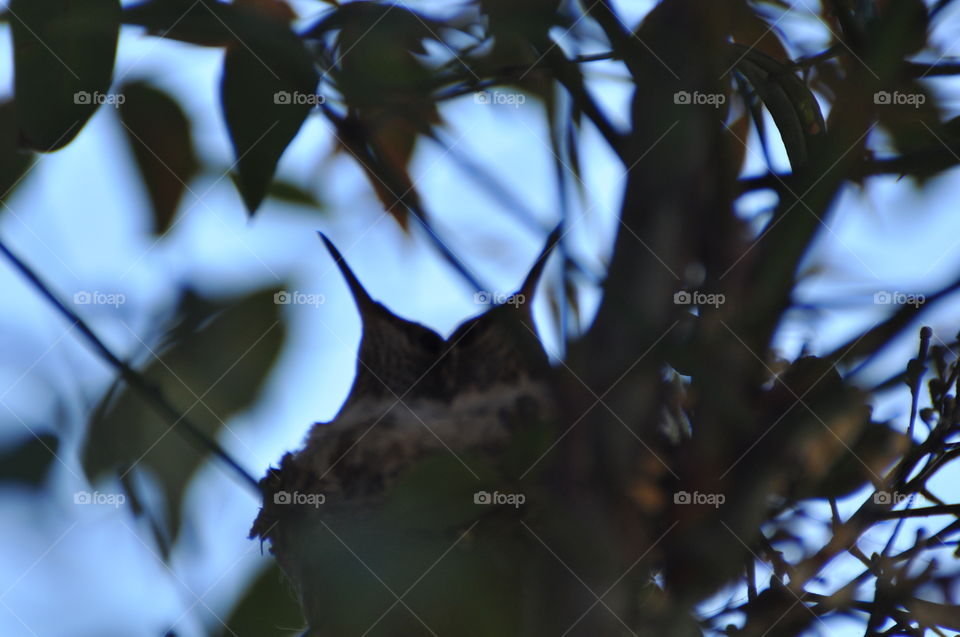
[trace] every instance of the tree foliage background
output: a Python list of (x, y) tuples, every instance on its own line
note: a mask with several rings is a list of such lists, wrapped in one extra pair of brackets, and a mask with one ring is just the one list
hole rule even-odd
[[(607, 634), (950, 634), (957, 629), (957, 344), (955, 184), (959, 153), (954, 52), (960, 16), (951, 0), (714, 1), (417, 3), (147, 0), (10, 0), (4, 13), (10, 86), (0, 107), (0, 237), (4, 254), (2, 499), (6, 518), (0, 610), (5, 634), (269, 635), (295, 633), (303, 621), (285, 581), (245, 534), (259, 504), (249, 481), (299, 441), (311, 421), (329, 419), (349, 386), (356, 341), (352, 304), (311, 232), (321, 227), (335, 238), (373, 294), (398, 313), (444, 330), (480, 309), (476, 300), (512, 291), (553, 226), (563, 237), (536, 302), (541, 332), (553, 357), (563, 413), (544, 458), (551, 508), (522, 519), (527, 552), (539, 549), (565, 601), (532, 625)], [(493, 577), (474, 592), (490, 622), (469, 629), (511, 632), (508, 584)], [(365, 575), (358, 562), (331, 576), (331, 583)]]

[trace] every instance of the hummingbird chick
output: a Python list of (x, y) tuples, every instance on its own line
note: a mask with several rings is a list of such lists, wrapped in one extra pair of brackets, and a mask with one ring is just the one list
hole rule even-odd
[[(555, 411), (549, 380), (550, 364), (535, 331), (530, 302), (549, 255), (560, 234), (554, 230), (511, 303), (498, 305), (458, 326), (446, 340), (428, 327), (399, 317), (368, 294), (335, 246), (325, 236), (321, 237), (344, 278), (360, 314), (362, 329), (354, 383), (341, 409), (331, 421), (313, 424), (301, 449), (284, 455), (278, 468), (270, 468), (260, 483), (264, 503), (249, 536), (271, 541), (271, 549), (283, 569), (301, 589), (306, 577), (300, 553), (294, 546), (302, 546), (304, 529), (315, 528), (324, 517), (373, 508), (404, 471), (431, 454), (496, 453), (509, 443), (514, 433), (528, 424), (549, 422)], [(321, 498), (323, 507), (309, 505)], [(308, 495), (295, 501), (292, 494)]]

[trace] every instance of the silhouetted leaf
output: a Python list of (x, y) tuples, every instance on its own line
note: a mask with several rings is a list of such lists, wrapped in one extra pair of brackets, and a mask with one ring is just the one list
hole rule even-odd
[(347, 121), (349, 130), (340, 131), (339, 140), (351, 152), (359, 157), (372, 187), (385, 208), (405, 228), (407, 223), (405, 201), (417, 201), (417, 194), (408, 170), (418, 137), (440, 121), (436, 103), (432, 95), (433, 72), (419, 56), (425, 54), (424, 40), (438, 40), (442, 25), (426, 16), (397, 5), (369, 2), (353, 2), (342, 5), (311, 27), (303, 37), (321, 40), (336, 31), (333, 47), (327, 54), (336, 61), (329, 70), (329, 76), (340, 92), (349, 110)]
[[(240, 300), (221, 304), (221, 311), (208, 321), (194, 323), (199, 328), (187, 334), (147, 366), (144, 375), (159, 387), (173, 404), (208, 436), (215, 437), (231, 414), (247, 407), (255, 398), (282, 345), (284, 333), (272, 292), (260, 291)], [(109, 395), (94, 413), (83, 449), (83, 465), (88, 477), (95, 479), (118, 468), (124, 472), (133, 467), (143, 468), (152, 473), (164, 491), (172, 537), (178, 529), (182, 495), (191, 477), (207, 454), (185, 435), (181, 425), (159, 417), (138, 394), (124, 387), (112, 401)]]
[(119, 29), (120, 5), (119, 0), (11, 0), (9, 10), (14, 48), (14, 87), (19, 125), (24, 145), (37, 150), (52, 151), (61, 148), (76, 136), (101, 103), (116, 103), (116, 96), (107, 95), (111, 83)]
[(253, 20), (236, 6), (212, 0), (150, 0), (145, 2), (125, 8), (122, 17), (124, 23), (146, 27), (149, 33), (167, 38), (204, 46), (224, 46), (241, 38), (245, 32), (253, 28)]
[(213, 0), (150, 0), (124, 8), (122, 19), (125, 24), (147, 27), (149, 34), (203, 46), (226, 46), (234, 43), (257, 40), (259, 32), (263, 30), (262, 17), (264, 12), (287, 23), (296, 16), (286, 3), (276, 0), (249, 0), (230, 4)]
[(321, 208), (323, 204), (315, 193), (292, 182), (275, 180), (271, 184), (267, 193), (268, 196), (282, 202), (317, 208)]
[(54, 459), (59, 445), (59, 441), (56, 435), (47, 433), (36, 435), (29, 435), (16, 443), (0, 450), (0, 481), (20, 483), (32, 486), (39, 486), (45, 478)]
[[(932, 95), (918, 83), (913, 81), (885, 87), (876, 93), (875, 98), (878, 124), (890, 135), (892, 144), (899, 153), (905, 154), (916, 151), (935, 150), (946, 150), (952, 154), (952, 147), (956, 146), (955, 123), (952, 132), (949, 122), (941, 124), (941, 117)], [(925, 170), (921, 163), (913, 174), (921, 182), (936, 172), (931, 170)]]
[(560, 17), (557, 13), (560, 4), (559, 0), (532, 0), (522, 3), (516, 3), (509, 0), (481, 0), (478, 7), (488, 19), (488, 29), (495, 41), (495, 46), (500, 49), (529, 47), (531, 42), (538, 42), (547, 36), (548, 28), (559, 22)]
[[(274, 199), (286, 203), (315, 208), (322, 208), (323, 204), (316, 194), (307, 188), (293, 182), (281, 180), (273, 180), (267, 190), (266, 197)], [(230, 177), (239, 190), (239, 183), (237, 173), (230, 173)]]
[(152, 0), (126, 9), (123, 16), (126, 23), (144, 25), (152, 34), (201, 45), (227, 47), (221, 84), (222, 108), (236, 156), (239, 177), (238, 188), (249, 213), (253, 214), (263, 200), (281, 155), (297, 133), (316, 99), (314, 95), (318, 79), (311, 56), (300, 40), (289, 28), (289, 20), (295, 16), (285, 3), (250, 0), (229, 4), (207, 0), (176, 0), (168, 1)]
[(310, 54), (284, 21), (260, 11), (262, 28), (255, 38), (243, 39), (228, 48), (224, 61), (221, 89), (222, 107), (237, 160), (239, 190), (248, 211), (252, 215), (265, 197), (280, 157), (299, 130), (317, 99), (315, 95), (318, 79)]
[(818, 102), (804, 82), (787, 66), (758, 50), (740, 45), (733, 45), (733, 59), (737, 70), (749, 83), (771, 115), (778, 129), (791, 164), (794, 169), (806, 162), (813, 147), (827, 130)]
[(35, 157), (31, 152), (22, 150), (19, 145), (19, 132), (16, 114), (16, 107), (12, 101), (0, 102), (0, 201), (5, 200), (12, 192), (32, 166)]
[(176, 101), (164, 92), (142, 83), (133, 83), (123, 88), (124, 102), (120, 108), (120, 116), (151, 201), (154, 221), (153, 232), (162, 235), (168, 229), (190, 180), (197, 174), (199, 167), (192, 140), (190, 122)]

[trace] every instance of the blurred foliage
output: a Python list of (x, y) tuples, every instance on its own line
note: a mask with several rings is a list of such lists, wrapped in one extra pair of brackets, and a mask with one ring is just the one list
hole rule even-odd
[(33, 164), (32, 154), (29, 150), (21, 149), (19, 144), (20, 134), (15, 104), (11, 101), (0, 102), (0, 200), (5, 200), (25, 176)]
[(29, 0), (11, 0), (9, 8), (13, 38), (15, 101), (22, 142), (26, 147), (42, 151), (52, 151), (63, 147), (75, 137), (104, 100), (109, 98), (108, 92), (112, 79), (120, 22), (120, 0), (62, 0), (40, 3)]
[(184, 193), (189, 187), (190, 180), (198, 173), (200, 166), (193, 144), (190, 121), (175, 100), (164, 92), (143, 83), (132, 83), (123, 87), (122, 94), (125, 98), (120, 108), (120, 116), (152, 205), (155, 235), (164, 235), (170, 227)]
[[(257, 29), (258, 38), (243, 39), (228, 46), (224, 60), (221, 88), (221, 103), (237, 159), (238, 185), (246, 207), (251, 214), (257, 209), (265, 197), (281, 155), (296, 135), (311, 109), (311, 102), (301, 99), (314, 97), (318, 78), (307, 50), (281, 20), (266, 13)], [(237, 2), (235, 6), (242, 8), (254, 3)]]
[[(184, 318), (166, 342), (152, 347), (145, 344), (152, 360), (142, 373), (166, 398), (183, 409), (183, 418), (189, 418), (208, 438), (214, 438), (230, 416), (252, 404), (283, 343), (285, 331), (272, 291), (257, 291), (245, 298), (208, 302), (189, 292), (183, 295), (179, 312)], [(181, 528), (182, 501), (187, 486), (206, 455), (183, 431), (183, 422), (169, 422), (135, 391), (118, 383), (104, 398), (92, 415), (83, 451), (83, 466), (91, 480), (114, 474), (144, 471), (157, 482), (166, 498), (164, 511), (154, 513), (167, 544), (175, 539)], [(127, 480), (123, 486), (128, 487), (135, 482)]]
[[(362, 506), (298, 517), (286, 531), (296, 549), (280, 557), (306, 605), (319, 610), (310, 634), (459, 634), (810, 634), (832, 616), (858, 616), (868, 635), (944, 633), (956, 629), (956, 566), (931, 557), (958, 541), (960, 509), (930, 483), (959, 454), (958, 343), (922, 329), (917, 357), (886, 383), (863, 388), (855, 373), (915, 328), (927, 309), (958, 291), (960, 279), (926, 293), (926, 302), (896, 306), (882, 321), (833, 349), (784, 361), (774, 348), (778, 331), (793, 318), (803, 268), (840, 192), (878, 175), (899, 174), (917, 188), (960, 163), (958, 121), (937, 81), (960, 74), (960, 65), (930, 39), (952, 1), (826, 0), (793, 23), (791, 4), (778, 0), (662, 0), (637, 25), (627, 25), (611, 2), (472, 0), (437, 14), (384, 1), (324, 2), (303, 17), (282, 0), (150, 0), (121, 8), (117, 0), (11, 0), (6, 17), (13, 34), (14, 96), (0, 105), (0, 201), (28, 173), (34, 151), (55, 151), (73, 140), (101, 104), (115, 102), (149, 200), (157, 238), (169, 231), (193, 177), (228, 172), (250, 216), (270, 197), (321, 209), (315, 189), (276, 176), (278, 163), (309, 117), (323, 118), (335, 135), (335, 147), (357, 163), (384, 208), (405, 231), (420, 223), (449, 265), (478, 289), (476, 279), (436, 233), (434, 219), (446, 220), (420, 194), (410, 165), (420, 143), (447, 144), (443, 103), (470, 95), (480, 102), (509, 93), (541, 105), (557, 176), (562, 227), (573, 232), (573, 193), (584, 195), (582, 137), (597, 132), (626, 171), (619, 232), (603, 281), (604, 297), (595, 320), (572, 341), (550, 380), (561, 415), (531, 456), (521, 435), (493, 466), (471, 457), (486, 482), (529, 494), (529, 507), (477, 509), (468, 502), (476, 483), (450, 455), (433, 456), (404, 473), (395, 486)], [(149, 516), (160, 546), (168, 549), (180, 531), (183, 494), (197, 470), (212, 454), (229, 461), (215, 441), (228, 417), (252, 404), (285, 339), (276, 303), (261, 291), (227, 301), (182, 295), (177, 324), (140, 372), (100, 348), (122, 377), (92, 414), (83, 449), (83, 466), (91, 480), (119, 475), (137, 512)], [(120, 23), (144, 28), (146, 35), (224, 50), (218, 97), (236, 161), (227, 172), (202, 164), (186, 112), (148, 77), (111, 90)], [(252, 583), (222, 632), (239, 635), (283, 634), (301, 620), (275, 567)], [(37, 485), (46, 473), (58, 439), (47, 434), (3, 449), (3, 480)], [(593, 97), (591, 64), (602, 60), (633, 90), (626, 127)], [(562, 248), (564, 282), (548, 301), (555, 321), (578, 324), (580, 267)], [(905, 382), (912, 395), (908, 423), (875, 421), (870, 405), (877, 395)], [(448, 159), (511, 208), (520, 224), (541, 226), (491, 175), (450, 153)], [(896, 552), (904, 519), (930, 516), (949, 522)], [(833, 518), (820, 524), (828, 539), (818, 543), (798, 531), (811, 503), (827, 504)], [(825, 593), (820, 586), (841, 554), (859, 561), (863, 570)], [(739, 196), (773, 191), (777, 204), (754, 215), (736, 211)], [(742, 177), (752, 130), (768, 162), (764, 174)], [(538, 469), (525, 478), (502, 468), (532, 456)], [(806, 26), (828, 34), (822, 50), (807, 50)], [(790, 170), (773, 167), (773, 141), (783, 143)], [(152, 511), (144, 483), (163, 492), (164, 510)], [(868, 532), (890, 537), (880, 551), (859, 544)], [(836, 500), (859, 497), (854, 514), (842, 519)], [(721, 593), (731, 601), (703, 609)]]
[(55, 459), (59, 445), (59, 439), (56, 435), (49, 433), (41, 433), (32, 435), (6, 447), (0, 453), (0, 481), (37, 487), (41, 485), (46, 477), (51, 465)]

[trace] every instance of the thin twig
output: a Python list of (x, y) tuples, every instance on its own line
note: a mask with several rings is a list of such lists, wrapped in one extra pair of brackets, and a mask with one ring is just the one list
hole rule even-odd
[(873, 514), (874, 519), (885, 520), (946, 515), (960, 516), (960, 503), (953, 505), (936, 505), (911, 509), (878, 511)]
[(917, 359), (910, 370), (911, 410), (909, 418), (908, 432), (908, 437), (913, 437), (914, 430), (920, 397), (921, 384), (927, 370), (926, 364), (927, 360), (930, 342), (932, 335), (932, 329), (925, 325), (920, 332), (920, 345)]
[(558, 49), (550, 48), (545, 52), (543, 59), (552, 66), (554, 78), (564, 87), (571, 97), (575, 106), (592, 122), (610, 147), (625, 164), (629, 164), (629, 159), (624, 146), (624, 137), (613, 125), (588, 91), (582, 77), (577, 73), (572, 72), (572, 63)]
[(118, 371), (125, 382), (142, 396), (164, 418), (171, 420), (174, 426), (181, 424), (184, 431), (197, 443), (225, 463), (241, 479), (259, 493), (258, 482), (214, 440), (204, 433), (201, 429), (186, 418), (164, 395), (161, 389), (114, 354), (80, 317), (63, 303), (47, 284), (22, 260), (8, 248), (4, 241), (0, 238), (0, 251), (8, 260), (30, 283), (45, 298), (75, 327), (79, 330), (88, 342), (106, 361)]

